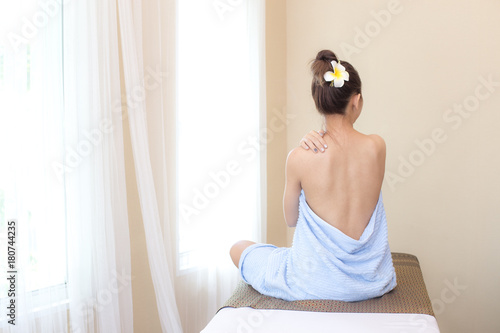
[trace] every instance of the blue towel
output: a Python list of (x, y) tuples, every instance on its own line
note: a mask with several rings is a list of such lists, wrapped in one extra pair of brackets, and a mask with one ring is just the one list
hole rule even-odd
[(316, 215), (308, 205), (302, 190), (299, 201), (299, 214), (292, 246), (288, 248), (280, 248), (267, 244), (255, 244), (245, 249), (240, 259), (239, 266), (243, 280), (262, 294), (283, 299), (288, 301), (312, 299), (328, 299), (344, 301), (359, 301), (381, 296), (396, 287), (396, 277), (387, 237), (387, 222), (381, 194), (368, 224), (359, 240), (351, 238)]

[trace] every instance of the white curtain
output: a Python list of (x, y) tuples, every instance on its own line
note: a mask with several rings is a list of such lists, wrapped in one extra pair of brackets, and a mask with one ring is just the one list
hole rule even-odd
[(66, 210), (68, 230), (68, 286), (69, 310), (72, 330), (86, 332), (133, 332), (132, 292), (129, 230), (128, 223), (123, 148), (123, 139), (118, 43), (118, 23), (116, 2), (112, 1), (68, 1), (63, 7), (64, 83), (64, 118), (65, 144), (81, 150), (85, 156), (76, 169), (65, 174), (67, 202)]
[[(129, 234), (123, 154), (123, 140), (116, 5), (114, 1), (79, 1), (30, 2), (24, 1), (17, 12), (8, 12), (11, 8), (2, 8), (2, 14), (8, 13), (28, 27), (18, 28), (16, 21), (6, 32), (17, 34), (0, 47), (1, 112), (2, 160), (0, 191), (2, 195), (2, 220), (16, 219), (16, 325), (11, 325), (2, 310), (0, 325), (2, 332), (133, 332), (133, 322)], [(5, 310), (11, 298), (1, 293), (1, 306)], [(0, 246), (5, 250), (7, 240), (4, 236)], [(8, 262), (2, 258), (2, 265)]]
[[(144, 69), (142, 43), (142, 6), (139, 2), (127, 0), (118, 0), (119, 8), (125, 88), (128, 95), (132, 96), (132, 103), (127, 104), (131, 138), (138, 189), (145, 232), (148, 256), (155, 293), (159, 317), (163, 332), (182, 332), (176, 303), (171, 274), (172, 268), (168, 260), (168, 251), (164, 241), (159, 207), (163, 202), (159, 202), (152, 169), (148, 135), (148, 128), (146, 110), (146, 99), (154, 90), (158, 90), (162, 83), (161, 79), (149, 77), (151, 71), (151, 67)], [(163, 110), (158, 108), (147, 110), (161, 117)], [(164, 190), (164, 183), (157, 183), (160, 193)], [(160, 11), (162, 4), (157, 0), (155, 10)], [(163, 132), (156, 138), (162, 146)], [(162, 18), (157, 13), (150, 19), (157, 20)], [(162, 66), (159, 62), (153, 71), (161, 75), (157, 68)], [(146, 82), (146, 75), (148, 71), (148, 80), (153, 79), (157, 83)], [(154, 53), (162, 52), (160, 46)], [(161, 164), (165, 161), (160, 159)]]
[[(237, 269), (233, 267), (228, 254), (230, 245), (240, 238), (248, 238), (257, 241), (265, 240), (262, 219), (266, 212), (261, 209), (263, 176), (261, 172), (266, 139), (259, 139), (259, 129), (265, 128), (264, 63), (264, 1), (232, 2), (232, 6), (220, 8), (206, 1), (192, 1), (158, 0), (142, 2), (142, 12), (137, 8), (133, 11), (135, 28), (129, 34), (136, 33), (135, 48), (137, 59), (124, 60), (124, 68), (130, 68), (127, 90), (144, 87), (144, 99), (137, 98), (130, 119), (139, 123), (131, 130), (138, 185), (144, 187), (139, 192), (145, 225), (149, 258), (157, 301), (161, 300), (166, 303), (157, 305), (164, 332), (181, 332), (181, 327), (174, 327), (176, 305), (183, 333), (200, 332), (235, 288), (239, 278)], [(192, 187), (200, 184), (182, 182), (181, 178), (198, 178), (215, 165), (226, 165), (240, 145), (250, 140), (258, 141), (259, 146), (247, 150), (241, 161), (242, 173), (231, 179), (231, 188), (214, 200), (216, 208), (201, 213), (191, 226), (200, 226), (190, 229), (184, 227), (179, 207), (186, 202), (181, 199), (181, 193), (192, 191)], [(184, 93), (191, 88), (193, 105), (186, 105), (180, 94)], [(176, 303), (171, 303), (171, 281), (175, 289)], [(198, 157), (194, 164), (186, 163), (188, 154)], [(213, 152), (210, 159), (203, 159), (202, 153)], [(193, 32), (178, 31), (187, 26), (193, 27)], [(220, 139), (220, 147), (206, 145)], [(187, 66), (194, 70), (193, 76), (183, 70)], [(194, 108), (204, 111), (206, 115), (199, 117)], [(188, 44), (196, 46), (190, 51), (182, 47)], [(204, 26), (204, 20), (210, 20), (210, 27)], [(163, 279), (155, 281), (155, 273)], [(193, 147), (187, 139), (193, 137)], [(245, 203), (244, 197), (252, 198)], [(135, 73), (137, 63), (140, 69)]]
[[(177, 131), (176, 178), (171, 177), (169, 185), (177, 184), (176, 203), (172, 199), (170, 206), (177, 205), (177, 212), (168, 222), (177, 226), (178, 237), (175, 288), (184, 332), (199, 332), (215, 314), (218, 309), (230, 296), (240, 278), (237, 270), (229, 259), (229, 248), (236, 241), (242, 239), (265, 241), (263, 231), (265, 211), (261, 209), (264, 205), (261, 166), (266, 164), (262, 158), (268, 138), (265, 133), (264, 80), (264, 1), (207, 2), (199, 0), (187, 2), (178, 1), (176, 78), (177, 86)], [(175, 157), (170, 151), (167, 157)]]
[(52, 166), (53, 162), (62, 159), (64, 155), (62, 140), (63, 109), (62, 102), (62, 58), (61, 19), (60, 10), (36, 36), (18, 30), (15, 19), (37, 7), (35, 1), (26, 1), (22, 4), (0, 4), (0, 20), (3, 24), (0, 45), (0, 251), (0, 264), (2, 276), (0, 283), (0, 332), (30, 332), (51, 331), (64, 332), (68, 324), (65, 300), (67, 299), (66, 276), (65, 204), (64, 183)]
[[(0, 315), (0, 329), (5, 332), (133, 332), (132, 282), (124, 162), (122, 117), (128, 118), (149, 261), (162, 332), (199, 332), (232, 292), (239, 278), (229, 259), (228, 251), (230, 244), (242, 237), (263, 242), (260, 188), (264, 140), (257, 138), (259, 146), (241, 163), (245, 176), (234, 178), (232, 190), (216, 200), (218, 207), (229, 206), (228, 210), (207, 211), (199, 216), (207, 224), (185, 236), (180, 219), (177, 177), (179, 173), (178, 146), (181, 137), (187, 137), (177, 128), (181, 116), (189, 115), (189, 108), (178, 108), (179, 79), (179, 67), (178, 0), (135, 1), (131, 0), (50, 1), (41, 3), (33, 0), (28, 11), (24, 3), (13, 16), (36, 21), (33, 35), (13, 45), (0, 44), (0, 93), (2, 98), (0, 114), (0, 146), (2, 157), (0, 169), (0, 220), (18, 219), (17, 257), (19, 270), (17, 277), (17, 326), (9, 325), (4, 310)], [(231, 59), (241, 71), (240, 91), (230, 81), (235, 70), (209, 41), (192, 65), (199, 67), (200, 78), (191, 78), (197, 87), (211, 86), (212, 96), (207, 110), (217, 110), (217, 100), (224, 100), (224, 91), (215, 89), (215, 76), (222, 78), (221, 89), (227, 83), (237, 93), (240, 109), (231, 110), (233, 93), (226, 94), (226, 102), (219, 105), (232, 125), (250, 119), (253, 125), (242, 131), (232, 127), (225, 133), (233, 138), (232, 148), (259, 134), (263, 112), (263, 40), (264, 0), (244, 2), (233, 1), (229, 7), (218, 7), (199, 1), (199, 8), (219, 22), (222, 33), (217, 43), (239, 40), (241, 58)], [(231, 23), (243, 18), (246, 33), (233, 34)], [(192, 247), (193, 240), (205, 238), (203, 262), (199, 261), (200, 248)], [(1, 307), (6, 309), (9, 298), (0, 293)], [(241, 193), (253, 199), (248, 202), (234, 200)], [(7, 234), (0, 233), (1, 246), (6, 246)], [(223, 151), (214, 161), (228, 162)], [(7, 263), (6, 251), (1, 251), (1, 265)], [(213, 81), (202, 75), (211, 70), (215, 75)], [(259, 116), (247, 118), (243, 115), (251, 112)], [(181, 254), (192, 260), (184, 263)], [(13, 86), (5, 89), (10, 78)], [(205, 59), (218, 58), (210, 64)], [(179, 251), (181, 245), (190, 251)], [(5, 23), (9, 17), (2, 12)]]

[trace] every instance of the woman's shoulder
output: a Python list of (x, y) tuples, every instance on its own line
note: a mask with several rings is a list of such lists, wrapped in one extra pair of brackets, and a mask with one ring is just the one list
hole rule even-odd
[(384, 139), (379, 135), (375, 134), (362, 134), (363, 142), (366, 148), (372, 151), (377, 152), (381, 152), (385, 153), (386, 148), (386, 144)]
[(386, 144), (385, 145), (385, 141), (380, 135), (374, 134), (370, 134), (365, 136), (372, 141), (377, 145), (382, 148), (385, 148)]
[(310, 149), (308, 150), (305, 149), (300, 146), (298, 146), (289, 151), (287, 158), (287, 164), (299, 164), (306, 159), (307, 154), (310, 153)]
[(296, 173), (297, 175), (302, 173), (302, 170), (310, 168), (312, 164), (313, 165), (318, 162), (317, 158), (320, 158), (322, 154), (318, 152), (319, 153), (315, 153), (310, 149), (305, 149), (300, 146), (298, 146), (289, 151), (286, 162), (287, 170)]
[(358, 143), (358, 152), (362, 155), (365, 160), (368, 158), (381, 162), (385, 161), (386, 157), (386, 144), (384, 139), (380, 136), (376, 134), (362, 134)]
[(381, 166), (384, 170), (385, 168), (386, 154), (386, 144), (384, 139), (380, 136), (376, 134), (372, 134), (367, 136), (370, 141), (372, 146), (371, 151), (372, 149), (372, 154), (370, 154), (372, 157), (374, 162)]

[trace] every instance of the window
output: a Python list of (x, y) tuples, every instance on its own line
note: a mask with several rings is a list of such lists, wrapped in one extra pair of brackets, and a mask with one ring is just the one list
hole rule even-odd
[(247, 5), (244, 1), (226, 8), (231, 8), (222, 12), (210, 2), (198, 0), (187, 2), (178, 0), (178, 52), (177, 56), (178, 102), (177, 116), (178, 128), (177, 172), (178, 176), (178, 233), (179, 269), (184, 269), (214, 264), (214, 260), (227, 259), (228, 248), (238, 239), (256, 239), (260, 225), (260, 152), (262, 145), (259, 139), (259, 124), (261, 117), (259, 107), (259, 82), (255, 79), (259, 74), (254, 72), (254, 64), (258, 62), (252, 51), (252, 24)]
[[(17, 44), (6, 38), (0, 42), (0, 244), (7, 244), (7, 220), (16, 218), (16, 270), (24, 272), (22, 276), (24, 291), (34, 291), (64, 284), (66, 280), (66, 249), (64, 179), (57, 179), (50, 164), (63, 155), (62, 126), (63, 122), (62, 93), (62, 45), (60, 20), (53, 19), (45, 26), (39, 28), (36, 36), (26, 36), (14, 25), (1, 27), (12, 29), (8, 31), (20, 38)], [(1, 248), (0, 253), (0, 266), (3, 272), (7, 272), (7, 248)], [(0, 299), (6, 297), (7, 279), (0, 279)], [(2, 13), (10, 13), (11, 2), (0, 5)], [(15, 18), (26, 17), (29, 21), (29, 16), (19, 15)]]

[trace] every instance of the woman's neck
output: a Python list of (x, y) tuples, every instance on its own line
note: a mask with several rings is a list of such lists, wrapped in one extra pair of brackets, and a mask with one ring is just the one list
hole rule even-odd
[(354, 130), (353, 125), (353, 121), (346, 115), (335, 114), (333, 115), (325, 115), (325, 123), (326, 131), (331, 134), (339, 134), (352, 132)]
[(324, 121), (325, 121), (326, 133), (336, 144), (342, 146), (350, 141), (350, 137), (355, 131), (353, 127), (353, 121), (348, 116), (344, 115), (334, 114), (336, 115), (326, 115)]

